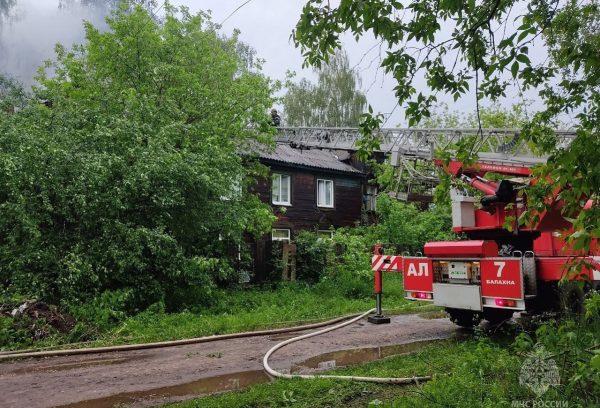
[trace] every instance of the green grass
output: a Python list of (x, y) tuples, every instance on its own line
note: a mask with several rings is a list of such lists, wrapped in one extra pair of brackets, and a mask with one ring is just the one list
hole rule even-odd
[[(253, 386), (244, 390), (209, 396), (181, 403), (167, 405), (171, 408), (216, 408), (221, 407), (236, 408), (283, 407), (290, 406), (302, 408), (327, 407), (332, 408), (376, 407), (401, 408), (458, 407), (462, 408), (481, 407), (491, 408), (512, 406), (513, 401), (527, 401), (530, 405), (539, 399), (525, 386), (519, 384), (519, 371), (523, 360), (508, 348), (495, 344), (487, 339), (479, 340), (472, 338), (465, 340), (445, 340), (423, 346), (419, 351), (351, 367), (336, 369), (326, 373), (345, 375), (377, 377), (408, 377), (418, 375), (433, 375), (433, 380), (417, 385), (383, 385), (336, 380), (316, 379), (312, 380), (294, 379), (290, 380), (278, 379), (272, 382)], [(543, 397), (543, 401), (571, 401), (577, 398), (574, 394), (566, 395), (557, 387), (553, 387)], [(572, 404), (579, 407), (596, 405)]]
[[(380, 402), (385, 406), (415, 406), (422, 399), (426, 406), (427, 398), (423, 399), (421, 386), (410, 385), (406, 386), (386, 385), (319, 379), (311, 380), (294, 379), (290, 380), (276, 380), (270, 383), (256, 385), (244, 390), (206, 397), (182, 403), (168, 405), (172, 408), (253, 407), (283, 407), (287, 406), (311, 408), (316, 407), (363, 407)], [(356, 366), (336, 369), (326, 374), (355, 375), (378, 377), (400, 377), (418, 375), (445, 375), (476, 346), (476, 342), (472, 340), (460, 343), (450, 340), (427, 345), (417, 352), (388, 358)]]
[[(433, 375), (432, 380), (423, 384), (406, 386), (384, 385), (320, 379), (309, 380), (297, 379), (288, 380), (278, 379), (270, 383), (256, 385), (243, 390), (205, 397), (183, 403), (168, 405), (172, 408), (253, 407), (311, 407), (347, 408), (371, 406), (394, 408), (426, 408), (435, 406), (464, 408), (479, 407), (491, 408), (521, 406), (600, 407), (600, 370), (597, 359), (600, 316), (596, 297), (586, 303), (589, 312), (586, 318), (542, 322), (534, 332), (516, 334), (516, 329), (505, 328), (512, 341), (507, 343), (507, 336), (476, 330), (466, 339), (450, 339), (424, 345), (415, 352), (355, 366), (331, 370), (326, 374), (378, 377), (407, 377), (421, 375)], [(552, 386), (542, 395), (537, 395), (525, 384), (520, 384), (520, 376), (523, 367), (535, 368), (539, 363), (531, 356), (540, 356), (542, 352), (547, 353), (543, 358), (547, 364), (555, 363), (560, 376), (560, 385)]]
[[(325, 320), (350, 313), (361, 312), (374, 307), (373, 295), (362, 293), (357, 299), (346, 296), (333, 284), (322, 283), (312, 286), (297, 284), (282, 285), (276, 289), (219, 290), (215, 295), (217, 300), (214, 305), (199, 312), (162, 313), (149, 311), (127, 318), (108, 330), (100, 331), (92, 325), (86, 326), (69, 335), (54, 335), (42, 341), (7, 344), (1, 350), (21, 349), (33, 346), (39, 348), (63, 346), (76, 347), (86, 347), (172, 340), (211, 335), (290, 326)], [(403, 298), (400, 275), (390, 274), (385, 277), (385, 291), (383, 304), (386, 311), (393, 314), (419, 312), (433, 309), (428, 303), (409, 301)], [(93, 341), (80, 342), (81, 338), (91, 337), (95, 337)]]

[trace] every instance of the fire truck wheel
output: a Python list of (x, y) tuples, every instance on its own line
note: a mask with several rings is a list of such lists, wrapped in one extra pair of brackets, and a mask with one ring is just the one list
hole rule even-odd
[(497, 309), (491, 308), (484, 308), (483, 314), (483, 318), (492, 324), (496, 325), (508, 320), (512, 318), (514, 311), (512, 310)]
[(585, 298), (584, 290), (575, 282), (568, 282), (559, 288), (559, 313), (569, 316), (574, 316), (581, 315), (584, 311), (584, 296)]
[(481, 314), (478, 312), (460, 309), (446, 308), (445, 310), (449, 315), (452, 322), (457, 325), (462, 327), (469, 328), (476, 326), (481, 322), (482, 318)]

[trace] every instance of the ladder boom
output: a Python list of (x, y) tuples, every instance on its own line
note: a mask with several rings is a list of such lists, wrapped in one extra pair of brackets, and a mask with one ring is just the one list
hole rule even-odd
[[(436, 150), (451, 151), (454, 145), (467, 137), (474, 142), (473, 151), (479, 155), (479, 162), (502, 165), (531, 166), (546, 162), (546, 157), (538, 155), (531, 150), (527, 141), (520, 137), (520, 129), (469, 129), (465, 128), (443, 129), (383, 128), (379, 130), (376, 135), (380, 142), (380, 148), (376, 151), (391, 154), (392, 165), (397, 166), (401, 162), (401, 157), (428, 160), (433, 160)], [(286, 142), (311, 147), (346, 150), (358, 150), (358, 142), (362, 137), (358, 128), (280, 127), (276, 138), (277, 142)], [(567, 147), (575, 136), (575, 132), (570, 130), (557, 130), (556, 135), (558, 147)]]

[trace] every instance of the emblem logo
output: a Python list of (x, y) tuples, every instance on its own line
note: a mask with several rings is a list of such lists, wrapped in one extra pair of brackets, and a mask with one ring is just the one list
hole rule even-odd
[(552, 386), (560, 385), (560, 377), (558, 368), (556, 363), (546, 351), (540, 346), (536, 346), (535, 350), (528, 355), (521, 368), (519, 379), (520, 385), (529, 387), (539, 398)]

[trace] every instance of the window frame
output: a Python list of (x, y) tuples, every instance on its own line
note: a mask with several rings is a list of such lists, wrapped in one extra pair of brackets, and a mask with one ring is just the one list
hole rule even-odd
[[(291, 230), (288, 228), (272, 228), (271, 233), (271, 240), (274, 241), (287, 241), (288, 243), (291, 242)], [(273, 235), (275, 231), (287, 231), (287, 238), (280, 237), (276, 237)]]
[[(335, 208), (335, 184), (333, 179), (317, 178), (316, 189), (316, 201), (317, 207), (322, 208), (331, 208), (331, 209)], [(319, 182), (322, 182), (320, 181), (327, 183), (327, 182), (331, 183), (331, 205), (327, 205), (324, 203), (320, 203), (319, 200)]]
[(365, 190), (365, 210), (369, 212), (377, 212), (377, 200), (378, 190), (377, 186), (367, 184)]
[[(292, 206), (291, 200), (292, 190), (292, 182), (291, 184), (292, 177), (290, 174), (286, 173), (273, 172), (271, 178), (271, 202), (273, 205), (286, 206)], [(275, 177), (279, 177), (279, 197), (281, 197), (282, 185), (282, 179), (283, 175), (287, 177), (287, 181), (288, 193), (287, 201), (276, 201), (273, 193), (273, 189), (274, 181)]]

